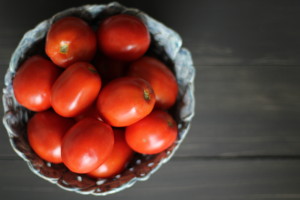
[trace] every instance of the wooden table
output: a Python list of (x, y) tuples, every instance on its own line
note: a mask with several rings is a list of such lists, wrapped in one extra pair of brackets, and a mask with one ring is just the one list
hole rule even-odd
[[(13, 151), (9, 144), (5, 129), (1, 125), (0, 144), (0, 199), (6, 200), (17, 199), (27, 200), (40, 199), (46, 200), (61, 199), (120, 199), (124, 200), (141, 199), (155, 199), (159, 200), (172, 199), (204, 200), (217, 199), (300, 199), (300, 1), (292, 0), (253, 0), (249, 1), (229, 0), (224, 1), (208, 0), (163, 1), (159, 0), (143, 1), (119, 1), (126, 6), (139, 8), (174, 29), (182, 36), (185, 45), (192, 53), (197, 73), (195, 84), (195, 95), (197, 99), (196, 112), (191, 129), (186, 139), (171, 161), (165, 165), (146, 182), (138, 182), (131, 188), (117, 194), (105, 197), (84, 196), (63, 190), (32, 174), (24, 162)], [(0, 2), (0, 67), (2, 81), (12, 53), (25, 31), (31, 29), (39, 22), (68, 7), (79, 6), (85, 3), (107, 3), (108, 1), (91, 0), (87, 1), (45, 1), (31, 0), (25, 1), (9, 0)]]

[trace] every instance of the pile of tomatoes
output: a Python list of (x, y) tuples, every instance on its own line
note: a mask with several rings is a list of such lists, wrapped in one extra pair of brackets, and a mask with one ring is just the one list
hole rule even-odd
[(84, 19), (76, 17), (65, 17), (54, 22), (47, 33), (44, 49), (46, 55), (34, 55), (26, 59), (20, 66), (13, 79), (13, 86), (15, 97), (20, 104), (35, 113), (28, 123), (27, 128), (27, 135), (28, 141), (34, 152), (47, 162), (56, 163), (62, 163), (71, 171), (82, 174), (87, 174), (93, 177), (105, 178), (114, 176), (122, 171), (135, 153), (146, 154), (156, 154), (165, 150), (173, 144), (177, 137), (177, 124), (168, 111), (175, 103), (177, 97), (178, 89), (176, 78), (170, 69), (158, 59), (145, 54), (149, 49), (151, 38), (146, 26), (139, 18), (125, 14), (118, 14), (107, 18), (100, 21), (95, 31)]

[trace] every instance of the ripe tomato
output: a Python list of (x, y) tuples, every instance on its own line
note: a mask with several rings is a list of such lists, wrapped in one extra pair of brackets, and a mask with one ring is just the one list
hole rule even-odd
[(124, 127), (132, 124), (143, 118), (151, 112), (154, 106), (155, 102), (155, 95), (152, 88), (148, 82), (140, 78), (132, 77), (121, 77), (110, 82), (102, 89), (97, 100), (97, 107), (100, 114), (103, 120), (116, 127)]
[(164, 64), (160, 61), (155, 58), (146, 56), (137, 60), (132, 63), (129, 69), (128, 75), (140, 77), (144, 79), (150, 83), (155, 93), (156, 99), (156, 108), (167, 109), (174, 105), (177, 97), (178, 91), (178, 87), (177, 82), (175, 77), (169, 68)]
[(92, 118), (102, 121), (104, 120), (102, 120), (97, 108), (96, 103), (93, 103), (93, 104), (80, 113), (76, 116), (75, 115), (75, 120), (78, 121), (79, 121), (85, 118)]
[(89, 175), (96, 178), (107, 178), (115, 176), (123, 170), (128, 162), (132, 157), (134, 152), (133, 151), (128, 145), (125, 140), (124, 135), (124, 130), (120, 129), (114, 129), (114, 144), (112, 152), (110, 153), (108, 157), (103, 164), (100, 165), (97, 169), (93, 171), (88, 173), (88, 175)]
[(97, 46), (97, 42), (96, 33), (92, 29), (86, 22), (79, 18), (75, 17), (65, 17), (55, 22), (50, 28), (47, 34), (46, 41), (46, 45), (45, 49), (46, 53), (51, 59), (55, 64), (64, 68), (75, 62), (80, 61), (90, 61), (95, 54)]
[(27, 128), (27, 132), (29, 144), (36, 153), (38, 155), (43, 159), (50, 162), (55, 163), (62, 163), (61, 153), (61, 149), (62, 139), (65, 134), (71, 126), (75, 123), (72, 119), (61, 117), (51, 110), (47, 110), (49, 111), (38, 112), (29, 120)]
[(126, 127), (126, 131), (125, 135), (128, 145), (135, 151), (144, 154), (154, 154), (159, 153), (166, 149), (173, 144), (176, 139), (178, 130), (177, 129), (177, 125), (173, 118), (166, 112), (161, 110), (155, 110), (145, 118), (130, 126)]
[(150, 44), (150, 35), (146, 27), (141, 20), (134, 16), (129, 15), (125, 14), (120, 14), (108, 18), (103, 21), (100, 25), (98, 31), (98, 42), (99, 46), (103, 53), (110, 57), (115, 59), (127, 61), (131, 61), (136, 59), (142, 56), (147, 50)]
[(103, 83), (104, 84), (105, 84), (114, 79), (124, 76), (127, 68), (127, 63), (123, 61), (112, 59), (103, 55), (97, 55), (94, 61), (95, 68), (97, 69), (101, 76)]
[(67, 68), (58, 78), (55, 82), (52, 88), (51, 99), (51, 103), (54, 110), (59, 114), (65, 117), (73, 117), (77, 115), (84, 110), (90, 106), (97, 97), (101, 87), (101, 79), (95, 68), (91, 64), (84, 62), (76, 62)]
[(15, 96), (18, 102), (25, 107), (30, 110), (35, 111), (41, 111), (46, 110), (51, 107), (50, 100), (51, 92), (51, 88), (54, 82), (62, 71), (50, 61), (40, 56), (32, 56), (25, 61), (20, 67), (17, 72), (13, 80), (13, 87)]
[(107, 124), (95, 119), (87, 118), (76, 123), (66, 134), (63, 139), (62, 146), (62, 159), (64, 164), (72, 171), (76, 173), (87, 173), (97, 168), (105, 161), (112, 150), (114, 142), (114, 137), (112, 128)]

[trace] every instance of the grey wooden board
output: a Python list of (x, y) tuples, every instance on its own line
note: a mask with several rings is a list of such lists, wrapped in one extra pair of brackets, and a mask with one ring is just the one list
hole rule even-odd
[(115, 199), (141, 199), (145, 200), (160, 199), (158, 200), (167, 199), (179, 200), (183, 199), (196, 200), (203, 199), (207, 200), (214, 199), (230, 200), (235, 199), (299, 199), (300, 197), (300, 161), (288, 160), (208, 160), (204, 161), (200, 160), (188, 160), (174, 159), (164, 166), (146, 182), (138, 182), (132, 187), (120, 193), (105, 197), (84, 196), (63, 190), (56, 186), (49, 183), (34, 175), (28, 170), (23, 162), (18, 160), (12, 160), (0, 161), (1, 169), (7, 173), (1, 173), (0, 188), (1, 199), (15, 199), (30, 200), (41, 199), (45, 200), (62, 199), (71, 199), (75, 200), (80, 199), (102, 199), (106, 200)]
[[(140, 182), (131, 188), (121, 193), (106, 197), (85, 196), (65, 191), (43, 180), (30, 172), (24, 161), (17, 157), (11, 148), (4, 127), (0, 125), (0, 199), (50, 199), (153, 199), (244, 199), (300, 199), (300, 77), (300, 25), (300, 1), (294, 0), (241, 0), (187, 0), (183, 1), (159, 0), (144, 1), (132, 0), (120, 0), (119, 2), (130, 7), (137, 7), (174, 29), (182, 36), (184, 45), (191, 50), (196, 68), (195, 93), (197, 98), (196, 113), (190, 132), (173, 159), (159, 170), (147, 182)], [(86, 3), (106, 3), (110, 1), (89, 0), (84, 2), (79, 0), (67, 1), (51, 1), (33, 0), (23, 1), (12, 0), (8, 1), (0, 1), (0, 76), (2, 80), (8, 65), (11, 54), (24, 33), (43, 20), (48, 18), (57, 12), (73, 6), (79, 6)], [(4, 82), (0, 81), (2, 88)]]
[(300, 154), (300, 137), (299, 133), (300, 127), (300, 68), (288, 66), (283, 67), (237, 66), (231, 67), (200, 67), (197, 72), (196, 87), (196, 94), (197, 102), (195, 118), (190, 133), (179, 152), (185, 155), (290, 155)]

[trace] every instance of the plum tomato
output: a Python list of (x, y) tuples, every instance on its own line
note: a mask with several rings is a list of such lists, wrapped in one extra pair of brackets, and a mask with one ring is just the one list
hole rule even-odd
[(131, 61), (136, 59), (140, 57), (148, 50), (150, 43), (150, 35), (147, 28), (143, 22), (138, 18), (134, 16), (125, 14), (119, 14), (106, 18), (99, 26), (97, 36), (100, 50), (106, 55), (110, 57), (115, 59), (127, 61)]
[(27, 128), (27, 134), (29, 143), (32, 148), (36, 153), (38, 155), (43, 159), (49, 162), (56, 163), (62, 163), (61, 153), (61, 149), (62, 141), (63, 137), (68, 130), (75, 122), (71, 119), (62, 117), (57, 114), (51, 110), (46, 111), (38, 112), (29, 120)]
[(62, 116), (67, 117), (73, 117), (77, 115), (83, 111), (91, 105), (97, 97), (101, 87), (101, 79), (98, 73), (94, 67), (90, 64), (86, 62), (76, 62), (67, 68), (57, 79), (53, 85), (51, 95), (51, 103), (53, 108), (56, 112)]
[(94, 65), (100, 74), (101, 77), (104, 85), (110, 81), (117, 78), (124, 76), (128, 66), (128, 63), (123, 61), (112, 59), (106, 56), (99, 54), (98, 54), (95, 59), (94, 61)]
[(156, 108), (167, 109), (175, 104), (178, 92), (178, 87), (176, 79), (171, 70), (167, 66), (157, 59), (152, 57), (145, 56), (135, 61), (130, 65), (128, 75), (131, 76), (135, 76), (140, 77), (144, 79), (149, 82), (153, 89), (156, 97)]
[(13, 87), (15, 96), (18, 102), (23, 106), (30, 110), (35, 111), (43, 111), (49, 109), (51, 106), (50, 102), (51, 92), (51, 88), (53, 84), (61, 72), (61, 69), (53, 64), (52, 62), (40, 56), (36, 55), (27, 59), (20, 67), (16, 73), (13, 82)]
[(171, 116), (167, 112), (160, 110), (155, 110), (147, 116), (136, 123), (126, 127), (125, 134), (126, 140), (129, 146), (135, 151), (144, 154), (154, 154), (159, 153), (165, 150), (173, 144), (177, 137), (178, 128), (177, 130), (177, 124)]
[(86, 118), (76, 123), (73, 127), (72, 126), (69, 130), (65, 135), (63, 139), (61, 153), (62, 151), (62, 158), (63, 162), (68, 168), (70, 170), (76, 173), (87, 173), (96, 169), (107, 159), (113, 148), (114, 142), (114, 136), (112, 128), (107, 124), (98, 120), (89, 118)]
[(102, 121), (104, 120), (102, 120), (97, 108), (96, 103), (93, 103), (93, 104), (83, 111), (73, 118), (77, 121), (79, 121), (85, 118), (92, 118)]
[(65, 68), (77, 61), (91, 61), (94, 56), (96, 52), (97, 46), (97, 39), (96, 34), (88, 24), (83, 20), (79, 18), (75, 17), (65, 17), (55, 22), (50, 28), (47, 34), (46, 39), (46, 45), (45, 49), (46, 53), (54, 63), (61, 67)]
[(120, 77), (122, 78), (115, 79), (108, 83), (101, 91), (97, 100), (97, 107), (102, 119), (111, 125), (115, 127), (124, 127), (132, 124), (143, 118), (149, 114), (152, 110), (154, 106), (155, 102), (155, 95), (152, 88), (148, 82), (140, 78), (134, 77)]
[(134, 152), (128, 145), (125, 140), (124, 134), (124, 130), (122, 129), (113, 129), (114, 133), (114, 144), (112, 152), (110, 153), (108, 157), (104, 162), (104, 163), (100, 165), (97, 169), (93, 171), (88, 173), (88, 175), (89, 175), (96, 178), (109, 178), (114, 176), (121, 172), (126, 166), (126, 165), (130, 160), (133, 156)]

